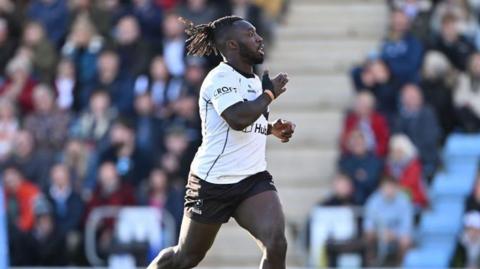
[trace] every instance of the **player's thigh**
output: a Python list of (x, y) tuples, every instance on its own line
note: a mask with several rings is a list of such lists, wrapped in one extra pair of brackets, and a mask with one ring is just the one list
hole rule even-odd
[(190, 218), (186, 216), (184, 216), (181, 227), (178, 245), (177, 244), (178, 252), (182, 255), (192, 255), (199, 256), (203, 257), (212, 245), (219, 230), (222, 224), (209, 224), (201, 223)]
[(272, 190), (273, 191), (266, 191), (255, 195), (245, 200), (239, 205), (234, 214), (234, 217), (236, 221), (262, 244), (262, 246), (267, 247), (279, 244), (286, 244), (285, 237), (285, 219), (283, 211), (277, 192)]

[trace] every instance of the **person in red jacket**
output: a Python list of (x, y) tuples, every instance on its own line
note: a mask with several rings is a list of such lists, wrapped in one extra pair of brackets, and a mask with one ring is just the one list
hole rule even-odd
[(387, 160), (386, 169), (386, 174), (398, 180), (400, 184), (409, 194), (414, 204), (417, 208), (426, 208), (429, 204), (422, 173), (422, 165), (419, 159), (417, 151), (410, 139), (406, 135), (400, 134), (392, 137), (390, 141), (390, 152)]
[(3, 182), (6, 194), (6, 202), (8, 218), (17, 229), (23, 232), (27, 232), (31, 230), (34, 224), (35, 217), (34, 210), (34, 201), (39, 197), (40, 192), (36, 185), (24, 179), (21, 171), (15, 164), (11, 163), (6, 166), (3, 173)]
[(385, 117), (378, 112), (375, 111), (375, 98), (371, 93), (363, 91), (359, 93), (356, 97), (353, 109), (346, 116), (340, 142), (342, 151), (345, 153), (347, 151), (348, 139), (353, 131), (360, 130), (365, 138), (368, 149), (379, 157), (384, 157), (387, 155), (388, 147), (388, 143), (390, 131)]

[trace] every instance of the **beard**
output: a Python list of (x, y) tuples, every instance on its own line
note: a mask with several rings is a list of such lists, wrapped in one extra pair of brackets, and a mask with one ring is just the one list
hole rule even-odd
[(239, 42), (239, 53), (242, 58), (252, 65), (261, 64), (264, 62), (264, 56), (256, 50), (252, 50), (242, 43)]

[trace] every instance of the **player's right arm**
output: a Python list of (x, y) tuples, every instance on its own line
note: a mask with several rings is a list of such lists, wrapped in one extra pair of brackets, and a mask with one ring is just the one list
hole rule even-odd
[[(221, 111), (216, 110), (224, 119), (232, 129), (240, 131), (251, 125), (253, 123), (261, 116), (268, 106), (273, 100), (265, 91), (270, 90), (275, 98), (282, 94), (286, 90), (285, 86), (288, 82), (288, 76), (284, 73), (277, 75), (274, 79), (270, 80), (268, 77), (268, 73), (264, 73), (264, 82), (262, 86), (264, 91), (264, 93), (260, 95), (257, 99), (250, 101), (245, 101), (241, 98), (234, 103), (230, 101), (230, 105)], [(266, 78), (271, 83), (265, 83)], [(211, 102), (215, 105), (215, 99)]]

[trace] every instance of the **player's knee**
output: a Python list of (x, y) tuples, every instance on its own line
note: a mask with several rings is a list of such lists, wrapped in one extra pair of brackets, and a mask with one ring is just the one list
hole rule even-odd
[(268, 257), (273, 258), (282, 258), (282, 259), (286, 256), (287, 246), (288, 244), (284, 234), (282, 233), (274, 233), (264, 242), (265, 248), (266, 253)]

